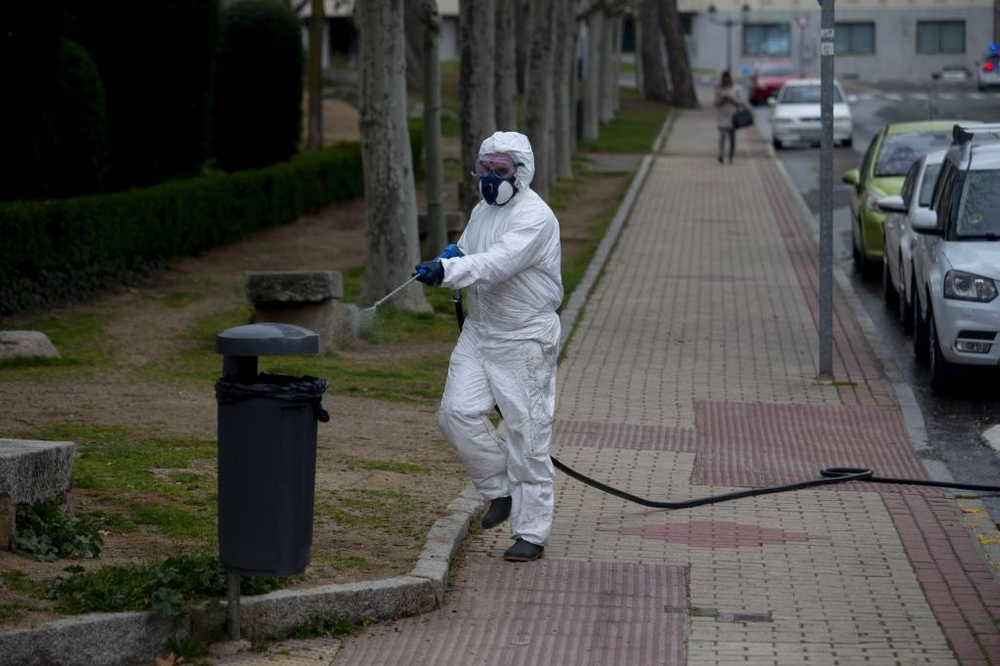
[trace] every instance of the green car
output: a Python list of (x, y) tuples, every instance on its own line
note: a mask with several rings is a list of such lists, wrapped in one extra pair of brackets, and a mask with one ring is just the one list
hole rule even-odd
[(859, 167), (843, 173), (842, 180), (852, 186), (851, 197), (852, 239), (854, 262), (866, 279), (880, 274), (884, 243), (883, 225), (884, 213), (878, 210), (875, 203), (879, 198), (899, 194), (906, 174), (912, 164), (926, 152), (947, 147), (951, 144), (953, 127), (957, 124), (978, 124), (979, 121), (953, 120), (891, 123), (878, 130), (869, 145)]

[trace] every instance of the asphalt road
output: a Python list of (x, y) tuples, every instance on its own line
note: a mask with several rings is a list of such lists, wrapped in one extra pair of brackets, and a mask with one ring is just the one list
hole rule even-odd
[[(914, 359), (911, 339), (884, 306), (880, 279), (865, 281), (854, 267), (851, 256), (849, 187), (840, 180), (842, 172), (859, 165), (862, 155), (878, 128), (887, 122), (948, 118), (968, 118), (1000, 122), (1000, 92), (979, 93), (973, 83), (929, 83), (925, 85), (908, 84), (846, 85), (855, 125), (854, 147), (834, 149), (833, 225), (834, 239), (834, 260), (849, 277), (867, 312), (916, 397), (923, 414), (932, 455), (942, 461), (957, 482), (1000, 485), (1000, 453), (988, 443), (989, 438), (1000, 444), (1000, 371), (971, 376), (959, 393), (943, 397), (931, 393), (928, 367)], [(819, 147), (800, 147), (781, 150), (777, 154), (813, 213), (819, 217)], [(768, 107), (758, 107), (756, 115), (759, 129), (766, 138), (771, 137)], [(983, 498), (995, 522), (1000, 520), (1000, 498)]]

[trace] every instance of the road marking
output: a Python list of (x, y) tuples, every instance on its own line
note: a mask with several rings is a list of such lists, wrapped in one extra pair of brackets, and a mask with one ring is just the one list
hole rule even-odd
[(1000, 425), (996, 425), (988, 429), (982, 433), (984, 439), (992, 448), (998, 452), (1000, 452)]

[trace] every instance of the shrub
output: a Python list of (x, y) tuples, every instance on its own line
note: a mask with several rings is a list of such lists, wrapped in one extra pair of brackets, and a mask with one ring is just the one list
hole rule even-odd
[(286, 160), (296, 153), (301, 133), (304, 59), (299, 25), (291, 9), (282, 0), (238, 0), (223, 11), (220, 49), (217, 60), (211, 143), (211, 153), (219, 167), (227, 171), (260, 167)]
[(292, 222), (307, 212), (318, 210), (332, 203), (362, 196), (363, 186), (360, 145), (348, 142), (320, 151), (307, 152), (273, 167), (173, 181), (152, 187), (100, 195), (59, 200), (0, 203), (0, 314), (9, 314), (91, 294), (112, 284), (133, 282), (168, 257), (197, 254), (240, 237), (262, 227)]

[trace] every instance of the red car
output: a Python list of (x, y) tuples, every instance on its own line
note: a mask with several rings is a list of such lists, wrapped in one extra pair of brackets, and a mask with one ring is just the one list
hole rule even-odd
[(766, 104), (768, 99), (776, 96), (778, 91), (785, 82), (791, 79), (803, 78), (803, 74), (793, 62), (776, 60), (758, 63), (753, 70), (750, 81), (750, 101), (752, 105)]

